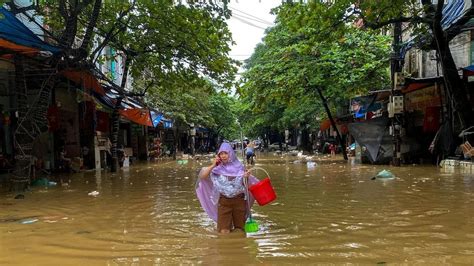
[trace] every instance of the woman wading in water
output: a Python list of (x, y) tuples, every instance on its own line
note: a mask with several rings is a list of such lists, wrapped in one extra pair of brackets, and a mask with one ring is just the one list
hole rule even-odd
[[(198, 198), (203, 208), (212, 219), (217, 222), (217, 230), (219, 233), (226, 234), (234, 230), (239, 230), (243, 231), (247, 215), (249, 214), (248, 206), (252, 206), (254, 200), (252, 196), (245, 193), (246, 189), (244, 183), (244, 179), (248, 179), (248, 184), (251, 185), (258, 182), (256, 178), (250, 175), (250, 171), (246, 171), (244, 165), (240, 162), (231, 146), (227, 143), (223, 143), (220, 147), (218, 154), (210, 166), (202, 168), (199, 174), (199, 178), (196, 190)], [(248, 200), (250, 204), (246, 204)]]

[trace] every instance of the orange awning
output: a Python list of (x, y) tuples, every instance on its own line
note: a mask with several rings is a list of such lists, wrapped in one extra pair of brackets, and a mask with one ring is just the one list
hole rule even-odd
[[(323, 131), (329, 129), (332, 125), (331, 126), (331, 121), (328, 119), (324, 119), (320, 124), (320, 130)], [(338, 119), (336, 119), (335, 122), (338, 127), (342, 132), (343, 133), (347, 132), (347, 124), (344, 122)]]
[(119, 111), (122, 116), (138, 124), (139, 124), (152, 127), (153, 126), (149, 110), (144, 108), (140, 109), (141, 108), (137, 108), (135, 109), (131, 109), (121, 110)]
[(5, 49), (10, 50), (14, 52), (28, 54), (35, 54), (39, 52), (39, 50), (38, 49), (25, 46), (16, 44), (3, 39), (0, 39), (0, 49)]
[(92, 90), (101, 95), (105, 95), (105, 92), (103, 88), (100, 84), (99, 82), (93, 74), (86, 70), (66, 70), (61, 72), (62, 75), (68, 79), (72, 81), (78, 85), (85, 88), (86, 89)]
[(326, 119), (322, 121), (320, 125), (320, 130), (323, 131), (329, 129), (331, 127), (331, 123), (329, 119)]

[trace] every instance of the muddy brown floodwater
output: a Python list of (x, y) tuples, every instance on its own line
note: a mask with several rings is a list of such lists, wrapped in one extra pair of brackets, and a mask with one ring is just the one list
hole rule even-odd
[[(51, 187), (33, 187), (31, 191), (24, 193), (25, 199), (14, 199), (15, 194), (5, 192), (0, 195), (0, 265), (100, 265), (201, 264), (210, 265), (273, 264), (342, 263), (367, 264), (474, 264), (474, 174), (451, 169), (443, 169), (432, 166), (407, 166), (396, 168), (385, 166), (358, 165), (342, 161), (317, 158), (315, 167), (310, 167), (305, 163), (294, 163), (297, 157), (258, 156), (257, 165), (269, 171), (278, 199), (266, 207), (254, 206), (253, 215), (260, 225), (260, 232), (249, 235), (233, 234), (219, 237), (214, 231), (216, 226), (203, 212), (196, 198), (194, 189), (198, 168), (209, 164), (208, 160), (191, 161), (181, 165), (174, 161), (167, 161), (136, 165), (115, 174), (104, 172), (86, 172), (60, 177), (68, 183)], [(390, 170), (397, 178), (388, 180), (370, 179), (383, 169)], [(256, 171), (257, 178), (265, 177), (263, 171)], [(93, 191), (100, 192), (95, 197), (87, 194)]]

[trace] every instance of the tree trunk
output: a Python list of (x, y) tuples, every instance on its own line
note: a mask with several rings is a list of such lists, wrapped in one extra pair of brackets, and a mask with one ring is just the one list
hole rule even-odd
[(119, 112), (121, 104), (123, 97), (119, 97), (116, 103), (111, 117), (112, 121), (111, 143), (111, 154), (112, 158), (111, 167), (111, 172), (117, 172), (119, 166), (117, 150), (118, 138), (119, 129), (120, 121), (120, 114)]
[(173, 160), (176, 160), (176, 153), (178, 141), (177, 139), (179, 136), (178, 126), (176, 123), (172, 130), (173, 132), (173, 142), (172, 146), (170, 150)]
[[(83, 41), (81, 45), (80, 50), (86, 51), (88, 48), (92, 39), (93, 31), (96, 26), (99, 16), (102, 5), (102, 0), (96, 0), (94, 5), (94, 9), (93, 10), (92, 15), (88, 23), (86, 31), (84, 35)], [(84, 55), (88, 55), (85, 52)]]
[(318, 87), (316, 87), (316, 89), (320, 97), (327, 114), (332, 126), (336, 132), (337, 136), (337, 139), (340, 144), (342, 148), (342, 150), (343, 156), (345, 160), (349, 160), (348, 159), (346, 151), (346, 146), (342, 139), (340, 134), (338, 130), (335, 122), (330, 111), (329, 107), (328, 107), (326, 98), (324, 97), (320, 88)]
[(302, 146), (303, 150), (307, 151), (311, 153), (312, 151), (312, 147), (309, 135), (309, 132), (307, 128), (305, 127), (302, 131)]
[(122, 94), (117, 98), (112, 115), (112, 131), (111, 136), (112, 134), (111, 143), (112, 141), (111, 153), (112, 159), (111, 172), (117, 172), (119, 167), (117, 149), (120, 120), (120, 115), (119, 111), (123, 100), (125, 96), (123, 92), (126, 84), (130, 62), (127, 55), (125, 58), (123, 74), (121, 84), (121, 92), (118, 93)]
[(459, 75), (457, 68), (450, 50), (449, 43), (446, 32), (442, 28), (441, 24), (442, 14), (442, 9), (445, 1), (438, 1), (437, 9), (433, 11), (433, 6), (428, 4), (427, 0), (423, 0), (423, 4), (428, 7), (427, 11), (434, 12), (434, 22), (431, 26), (433, 33), (438, 55), (441, 59), (443, 74), (448, 92), (453, 99), (454, 103), (453, 109), (458, 112), (461, 128), (464, 129), (473, 124), (474, 118), (471, 114), (472, 110), (471, 106), (467, 97), (467, 91), (462, 80)]
[(467, 97), (467, 91), (463, 82), (458, 73), (457, 68), (450, 50), (449, 45), (441, 44), (447, 40), (441, 36), (435, 34), (436, 41), (439, 45), (438, 51), (437, 51), (440, 56), (442, 65), (443, 74), (445, 78), (445, 82), (448, 92), (452, 98), (454, 103), (453, 109), (458, 112), (461, 128), (461, 130), (466, 128), (473, 124), (473, 117), (471, 114), (472, 110), (469, 101)]
[(75, 10), (69, 10), (69, 11), (66, 17), (64, 17), (65, 21), (65, 29), (60, 40), (60, 44), (62, 48), (70, 49), (72, 46), (74, 42), (75, 37), (77, 33), (78, 16)]

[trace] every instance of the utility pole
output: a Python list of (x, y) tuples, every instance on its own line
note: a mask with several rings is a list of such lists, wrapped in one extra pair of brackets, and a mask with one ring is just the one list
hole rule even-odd
[(189, 133), (190, 135), (190, 143), (191, 141), (190, 148), (191, 149), (190, 151), (192, 156), (196, 155), (195, 154), (196, 131), (196, 128), (193, 122), (192, 124), (191, 122), (190, 127)]
[(391, 61), (391, 81), (392, 79), (391, 94), (389, 104), (389, 116), (391, 119), (391, 129), (390, 131), (393, 137), (393, 158), (392, 162), (394, 166), (401, 166), (401, 134), (402, 124), (403, 100), (403, 96), (399, 96), (399, 91), (396, 91), (398, 75), (396, 74), (401, 72), (402, 68), (400, 50), (402, 34), (402, 24), (403, 23), (399, 22), (394, 23), (393, 40), (393, 51)]

